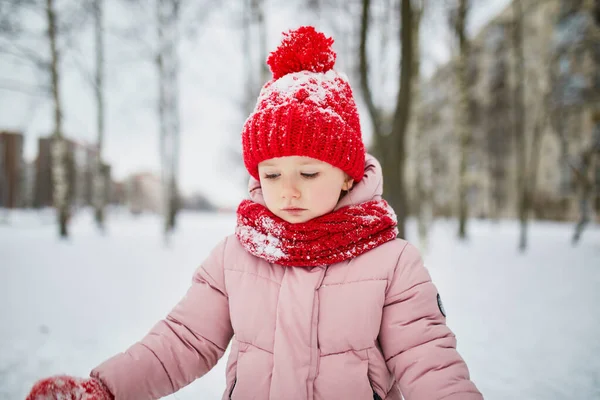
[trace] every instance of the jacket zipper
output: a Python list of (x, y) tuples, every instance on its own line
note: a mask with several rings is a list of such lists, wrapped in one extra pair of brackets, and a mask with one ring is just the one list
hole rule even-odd
[(232, 400), (232, 395), (237, 382), (237, 378), (236, 376), (233, 382), (232, 386), (229, 393), (229, 400)]

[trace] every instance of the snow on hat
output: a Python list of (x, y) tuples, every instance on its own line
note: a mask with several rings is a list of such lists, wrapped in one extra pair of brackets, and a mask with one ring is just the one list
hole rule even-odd
[(331, 47), (333, 40), (310, 26), (304, 26), (286, 33), (280, 45), (266, 60), (274, 77), (263, 86), (254, 110), (245, 122), (242, 133), (243, 157), (246, 168), (253, 177), (258, 179), (258, 164), (264, 160), (286, 156), (305, 156), (321, 160), (341, 169), (357, 182), (361, 180), (364, 172), (365, 150), (362, 138), (358, 112), (347, 77), (333, 70), (336, 54)]

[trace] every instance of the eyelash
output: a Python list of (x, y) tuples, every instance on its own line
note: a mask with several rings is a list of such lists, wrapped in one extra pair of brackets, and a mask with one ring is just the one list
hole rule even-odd
[[(314, 173), (301, 173), (301, 176), (306, 179), (312, 179), (316, 178), (319, 174), (318, 172)], [(266, 174), (265, 177), (265, 179), (270, 179), (270, 180), (278, 178), (281, 175), (279, 174)]]

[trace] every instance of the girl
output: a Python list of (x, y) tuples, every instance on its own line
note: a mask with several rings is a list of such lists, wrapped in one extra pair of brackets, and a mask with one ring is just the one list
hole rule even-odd
[(190, 290), (168, 315), (138, 343), (95, 368), (88, 379), (58, 376), (39, 381), (27, 399), (156, 399), (173, 393), (208, 372), (217, 362), (231, 342), (223, 399), (332, 400), (343, 399), (478, 400), (483, 398), (469, 378), (468, 368), (456, 350), (456, 339), (446, 325), (440, 298), (416, 248), (397, 237), (395, 213), (382, 198), (382, 175), (378, 161), (365, 153), (357, 110), (347, 77), (333, 70), (336, 55), (331, 48), (333, 41), (309, 26), (285, 33), (282, 43), (267, 59), (274, 77), (262, 89), (255, 109), (243, 126), (242, 139), (244, 163), (252, 178), (249, 187), (251, 200), (244, 200), (238, 208), (236, 234), (222, 240), (195, 273)]

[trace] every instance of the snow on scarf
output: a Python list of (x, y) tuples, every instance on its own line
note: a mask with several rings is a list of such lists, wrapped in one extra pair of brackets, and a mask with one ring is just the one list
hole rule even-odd
[(276, 216), (264, 206), (249, 200), (243, 200), (237, 209), (237, 220), (236, 235), (244, 248), (253, 255), (284, 266), (298, 266), (309, 267), (327, 265), (353, 258), (397, 237), (397, 217), (385, 200), (375, 200), (356, 205), (350, 205), (303, 223), (290, 223)]

